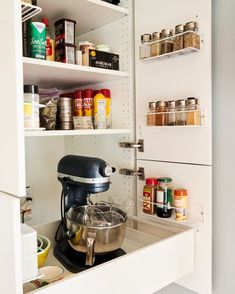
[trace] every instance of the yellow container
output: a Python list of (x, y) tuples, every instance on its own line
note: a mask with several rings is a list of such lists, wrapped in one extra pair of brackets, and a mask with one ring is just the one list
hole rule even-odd
[(174, 201), (175, 213), (175, 217), (176, 221), (182, 221), (186, 220), (187, 209), (188, 201), (188, 194), (186, 189), (178, 189), (174, 190)]
[(39, 268), (43, 266), (45, 263), (48, 256), (51, 244), (50, 240), (47, 237), (39, 235), (38, 236), (43, 242), (41, 249), (42, 251), (38, 253), (38, 266)]
[(105, 96), (101, 93), (99, 93), (95, 95), (94, 100), (94, 125), (95, 129), (106, 129), (106, 100)]

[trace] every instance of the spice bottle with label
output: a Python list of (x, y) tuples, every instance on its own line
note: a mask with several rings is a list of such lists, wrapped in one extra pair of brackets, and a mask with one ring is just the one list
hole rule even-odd
[(156, 126), (156, 122), (157, 110), (157, 103), (155, 102), (149, 102), (149, 110), (147, 114), (147, 126)]
[(160, 42), (161, 50), (161, 54), (164, 54), (169, 53), (173, 51), (173, 43), (172, 36), (173, 34), (171, 29), (163, 29), (161, 33), (161, 37), (162, 41)]
[(165, 126), (166, 124), (167, 112), (166, 114), (167, 110), (166, 103), (165, 101), (158, 101), (157, 104), (156, 122), (156, 126)]
[(186, 125), (186, 118), (187, 116), (186, 109), (187, 111), (186, 106), (186, 100), (184, 99), (182, 99), (177, 101), (177, 106), (176, 121), (176, 125), (181, 126)]
[(106, 98), (102, 93), (101, 91), (97, 91), (96, 93), (97, 93), (94, 97), (94, 128), (97, 129), (106, 129)]
[(101, 91), (104, 96), (105, 96), (106, 100), (106, 128), (109, 129), (112, 127), (112, 123), (111, 108), (111, 94), (109, 89), (102, 89)]
[(141, 41), (142, 45), (140, 47), (140, 59), (142, 59), (149, 58), (151, 55), (151, 45), (150, 45), (152, 37), (151, 34), (145, 34), (141, 36)]
[(184, 38), (183, 34), (184, 30), (184, 25), (180, 24), (175, 27), (175, 36), (173, 42), (173, 51), (182, 50), (184, 47)]
[(78, 90), (74, 92), (74, 116), (79, 117), (83, 116), (83, 105), (82, 90)]
[(143, 212), (149, 214), (154, 214), (156, 210), (155, 207), (154, 203), (156, 202), (156, 195), (157, 179), (155, 178), (147, 178), (146, 181), (146, 183), (143, 190)]
[(151, 45), (151, 57), (158, 56), (160, 55), (161, 51), (160, 41), (161, 37), (161, 33), (159, 32), (154, 32), (152, 35), (152, 41), (153, 43)]
[(47, 18), (43, 18), (42, 21), (42, 23), (44, 23), (46, 27), (46, 60), (53, 61), (55, 61), (55, 42), (53, 38), (52, 40), (51, 33), (49, 27), (49, 20)]
[(83, 116), (93, 117), (93, 101), (94, 93), (93, 89), (87, 89), (83, 91)]
[(158, 178), (158, 184), (156, 194), (157, 212), (157, 216), (158, 216), (162, 218), (167, 218), (171, 217), (172, 213), (172, 192), (173, 192), (170, 186), (170, 184), (172, 181), (172, 179), (171, 178), (163, 177), (162, 178)]
[(186, 220), (187, 208), (188, 197), (187, 193), (188, 194), (186, 189), (177, 189), (175, 190), (174, 191), (174, 201), (175, 215), (175, 219), (178, 221), (182, 221)]
[(186, 124), (189, 125), (201, 125), (201, 113), (199, 104), (199, 100), (193, 97), (188, 97), (186, 103), (187, 101), (187, 113)]
[(167, 119), (166, 119), (168, 127), (169, 126), (175, 126), (176, 124), (176, 101), (172, 100), (173, 101), (168, 101), (167, 104)]
[(186, 33), (184, 35), (184, 48), (192, 47), (198, 49), (200, 49), (200, 36), (196, 33), (198, 33), (198, 23), (193, 21), (192, 21), (185, 24), (185, 31)]

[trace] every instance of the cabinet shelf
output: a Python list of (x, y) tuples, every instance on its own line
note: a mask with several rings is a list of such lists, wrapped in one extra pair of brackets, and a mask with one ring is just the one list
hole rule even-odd
[(38, 4), (42, 9), (45, 15), (50, 21), (51, 25), (56, 21), (61, 18), (65, 17), (76, 21), (76, 35), (80, 35), (87, 32), (97, 28), (113, 22), (129, 14), (129, 10), (125, 8), (121, 7), (99, 0), (81, 0), (77, 1), (71, 0), (64, 1), (50, 0), (38, 0)]
[(60, 89), (65, 89), (92, 84), (116, 80), (129, 77), (129, 73), (121, 71), (109, 70), (98, 68), (68, 64), (63, 63), (44, 60), (35, 59), (26, 57), (23, 57), (24, 79), (24, 84), (35, 84), (41, 87), (56, 87)]
[(65, 130), (45, 131), (39, 131), (25, 130), (25, 137), (49, 137), (68, 136), (80, 136), (99, 135), (110, 135), (129, 134), (131, 131), (128, 129), (103, 129), (97, 130)]
[(21, 8), (22, 22), (24, 22), (40, 13), (43, 10), (40, 7), (29, 4), (30, 3), (21, 2)]

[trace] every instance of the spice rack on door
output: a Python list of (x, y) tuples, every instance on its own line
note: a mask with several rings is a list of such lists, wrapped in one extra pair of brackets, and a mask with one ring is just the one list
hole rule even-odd
[(22, 22), (24, 22), (40, 13), (43, 10), (39, 7), (34, 5), (28, 4), (30, 3), (21, 2), (21, 8)]

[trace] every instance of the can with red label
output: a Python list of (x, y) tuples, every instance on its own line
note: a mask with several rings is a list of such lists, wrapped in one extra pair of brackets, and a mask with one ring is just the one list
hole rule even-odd
[(83, 116), (88, 116), (93, 117), (93, 103), (94, 93), (93, 89), (88, 89), (84, 90), (82, 94), (83, 96)]
[(79, 117), (83, 116), (83, 103), (82, 90), (79, 90), (75, 91), (73, 96), (74, 98), (74, 116), (78, 116)]
[(158, 182), (156, 178), (147, 178), (146, 181), (146, 185), (144, 186), (143, 193), (143, 212), (149, 214), (154, 214), (156, 210), (155, 211), (156, 191), (157, 184)]

